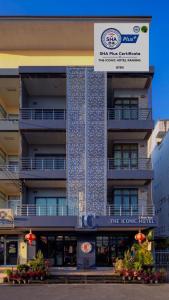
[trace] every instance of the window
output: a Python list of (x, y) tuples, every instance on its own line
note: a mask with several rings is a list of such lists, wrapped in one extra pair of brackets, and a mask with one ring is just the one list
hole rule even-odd
[(67, 215), (67, 209), (66, 198), (62, 197), (56, 197), (58, 198), (52, 197), (39, 197), (37, 198), (36, 199), (36, 215), (47, 215), (51, 216), (54, 215)]
[(18, 210), (20, 209), (21, 201), (19, 198), (19, 196), (8, 196), (8, 208), (13, 209), (15, 215), (16, 213), (17, 215)]
[(134, 98), (116, 98), (114, 102), (115, 115), (115, 119), (133, 120), (137, 120), (138, 118), (138, 99)]
[(115, 170), (116, 169), (126, 169), (124, 168), (136, 169), (138, 166), (138, 145), (136, 144), (115, 144), (113, 147), (113, 156), (114, 160), (113, 161)]
[(138, 213), (138, 189), (134, 189), (130, 188), (132, 189), (114, 189), (113, 194), (113, 211), (115, 215), (133, 215)]

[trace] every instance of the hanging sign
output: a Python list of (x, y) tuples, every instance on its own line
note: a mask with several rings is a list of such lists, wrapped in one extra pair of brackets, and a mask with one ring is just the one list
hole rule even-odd
[(119, 72), (132, 71), (134, 72), (149, 71), (149, 23), (95, 23), (94, 26), (94, 67), (95, 71), (104, 71)]

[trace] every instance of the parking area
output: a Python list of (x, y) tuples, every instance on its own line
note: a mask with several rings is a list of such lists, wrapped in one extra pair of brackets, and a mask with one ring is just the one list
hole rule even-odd
[(29, 300), (65, 300), (101, 300), (105, 299), (126, 300), (149, 300), (150, 298), (154, 300), (160, 299), (165, 300), (169, 300), (169, 284), (158, 285), (126, 284), (63, 284), (44, 284), (39, 285), (22, 285), (18, 286), (16, 285), (10, 286), (0, 285), (0, 300), (10, 300), (8, 299), (16, 300), (20, 299)]

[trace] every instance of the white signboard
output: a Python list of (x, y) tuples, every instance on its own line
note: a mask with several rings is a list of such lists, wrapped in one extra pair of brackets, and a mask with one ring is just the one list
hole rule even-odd
[(105, 71), (120, 72), (131, 71), (135, 72), (144, 71), (149, 71), (149, 23), (110, 23), (112, 24), (104, 23), (95, 23), (94, 26), (94, 67), (95, 71)]

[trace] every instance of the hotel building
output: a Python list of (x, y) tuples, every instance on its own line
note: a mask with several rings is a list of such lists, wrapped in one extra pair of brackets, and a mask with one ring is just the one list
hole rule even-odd
[[(139, 229), (145, 232), (157, 225), (152, 199), (151, 185), (153, 177), (151, 161), (147, 154), (147, 142), (153, 130), (151, 88), (153, 73), (152, 67), (146, 72), (94, 72), (93, 40), (94, 36), (94, 23), (112, 23), (117, 22), (150, 23), (151, 17), (0, 17), (0, 173), (0, 265), (12, 265), (28, 262), (40, 249), (51, 266), (82, 268), (111, 267), (117, 257), (123, 257), (124, 253), (132, 244)], [(36, 240), (30, 247), (25, 239), (25, 234), (31, 230), (36, 236)]]

